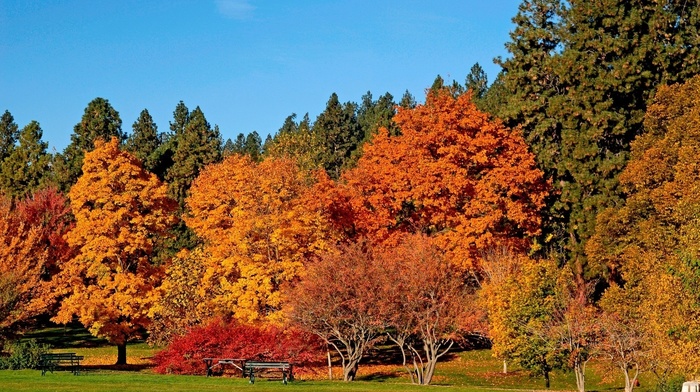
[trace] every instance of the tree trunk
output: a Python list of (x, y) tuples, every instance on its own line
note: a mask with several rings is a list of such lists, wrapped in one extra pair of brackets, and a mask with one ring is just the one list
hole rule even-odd
[(434, 375), (435, 369), (437, 363), (437, 359), (438, 358), (434, 357), (433, 358), (429, 358), (424, 368), (423, 375), (422, 385), (428, 385), (431, 383), (433, 375)]
[(550, 387), (550, 375), (548, 370), (544, 370), (543, 373), (543, 375), (545, 379), (545, 385), (546, 389), (549, 389)]
[(582, 364), (578, 363), (574, 366), (574, 370), (576, 381), (578, 392), (585, 392), (585, 364)]
[(508, 370), (507, 367), (507, 363), (506, 359), (503, 359), (503, 374), (507, 374)]
[(331, 356), (330, 350), (327, 350), (328, 368), (329, 381), (333, 379), (332, 369), (332, 365)]
[(625, 379), (625, 392), (632, 392), (636, 385), (637, 387), (637, 382), (639, 374), (639, 365), (635, 364), (634, 372), (634, 376), (630, 377), (630, 372), (633, 370), (628, 366), (620, 366), (624, 373)]
[(346, 382), (354, 380), (359, 366), (359, 360), (350, 360), (343, 369), (344, 379)]
[(118, 353), (116, 365), (126, 365), (127, 363), (126, 350), (126, 342), (117, 345)]

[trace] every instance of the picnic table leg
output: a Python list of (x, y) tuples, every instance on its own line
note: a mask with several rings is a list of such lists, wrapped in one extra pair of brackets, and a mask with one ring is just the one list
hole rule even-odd
[(205, 363), (206, 371), (206, 377), (209, 377), (213, 375), (212, 368), (213, 358), (204, 358), (203, 361)]

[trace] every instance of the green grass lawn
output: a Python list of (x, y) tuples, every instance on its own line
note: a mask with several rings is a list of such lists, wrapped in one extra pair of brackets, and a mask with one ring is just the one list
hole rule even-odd
[[(0, 371), (0, 390), (5, 391), (103, 391), (126, 392), (136, 391), (159, 392), (192, 391), (236, 391), (240, 390), (257, 391), (338, 391), (426, 391), (425, 387), (404, 384), (369, 381), (357, 381), (350, 383), (344, 383), (340, 381), (297, 381), (284, 385), (279, 381), (260, 380), (251, 386), (246, 379), (229, 377), (179, 376), (158, 375), (141, 372), (95, 371), (75, 376), (68, 372), (56, 372), (42, 377), (39, 371), (23, 370), (21, 371)], [(484, 391), (483, 388), (456, 387), (448, 389), (456, 391)], [(444, 387), (435, 386), (428, 389), (443, 389)]]
[[(142, 391), (152, 392), (199, 391), (236, 391), (240, 390), (259, 391), (287, 390), (320, 391), (409, 391), (443, 390), (473, 392), (513, 390), (527, 391), (544, 390), (544, 380), (540, 377), (532, 377), (525, 371), (515, 368), (510, 369), (508, 374), (502, 374), (502, 362), (492, 357), (489, 349), (473, 350), (454, 353), (438, 365), (432, 387), (411, 386), (408, 376), (401, 366), (386, 364), (392, 361), (387, 356), (388, 347), (373, 352), (359, 368), (358, 380), (350, 383), (324, 380), (297, 380), (285, 386), (278, 380), (259, 379), (253, 386), (245, 379), (238, 377), (219, 377), (160, 375), (152, 372), (150, 359), (158, 349), (141, 342), (129, 344), (127, 350), (128, 366), (115, 369), (116, 348), (104, 340), (96, 339), (79, 326), (68, 327), (50, 327), (27, 334), (24, 338), (35, 338), (41, 342), (51, 344), (54, 352), (74, 352), (84, 356), (85, 371), (76, 376), (67, 371), (57, 371), (42, 377), (40, 370), (0, 371), (0, 392), (11, 391), (112, 391), (119, 392)], [(620, 375), (613, 374), (612, 380), (601, 380), (601, 367), (593, 362), (587, 373), (587, 391), (621, 391), (623, 384)], [(573, 373), (553, 372), (551, 380), (551, 390), (562, 391), (576, 390)], [(654, 379), (649, 375), (642, 377), (639, 392), (654, 392)], [(326, 372), (322, 368), (320, 378)]]
[[(350, 383), (340, 381), (298, 380), (285, 385), (278, 380), (259, 379), (251, 386), (246, 379), (235, 377), (217, 377), (162, 375), (156, 374), (148, 367), (133, 367), (129, 370), (111, 370), (109, 366), (89, 367), (79, 375), (75, 376), (65, 371), (57, 371), (42, 377), (39, 370), (0, 371), (0, 391), (112, 391), (119, 392), (142, 391), (152, 392), (199, 391), (236, 391), (240, 390), (273, 391), (293, 390), (314, 391), (411, 391), (442, 390), (472, 392), (515, 390), (525, 391), (544, 390), (544, 384), (541, 378), (533, 378), (521, 370), (514, 370), (505, 375), (500, 373), (502, 364), (491, 357), (489, 350), (476, 350), (456, 354), (450, 361), (439, 363), (433, 386), (423, 387), (410, 384), (408, 377), (397, 368), (387, 373), (386, 366), (381, 366), (381, 371), (370, 365), (360, 367), (358, 380)], [(622, 385), (619, 380), (608, 383), (602, 382), (594, 372), (589, 372), (587, 387), (588, 391), (620, 391)], [(555, 372), (552, 377), (551, 391), (575, 390), (575, 384), (572, 373)], [(654, 391), (653, 382), (643, 379), (639, 391)]]

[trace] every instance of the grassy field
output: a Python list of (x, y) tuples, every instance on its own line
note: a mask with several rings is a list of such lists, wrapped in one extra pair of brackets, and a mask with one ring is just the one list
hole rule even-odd
[[(236, 391), (240, 390), (273, 391), (281, 390), (326, 391), (411, 391), (442, 390), (472, 392), (515, 390), (526, 391), (544, 390), (543, 378), (532, 378), (523, 370), (513, 369), (507, 374), (501, 373), (502, 363), (492, 357), (489, 350), (475, 350), (458, 352), (438, 365), (433, 387), (413, 386), (402, 367), (395, 365), (377, 364), (379, 353), (373, 353), (365, 364), (361, 364), (357, 380), (351, 383), (323, 380), (327, 373), (323, 368), (316, 377), (303, 375), (288, 385), (284, 385), (278, 380), (259, 379), (253, 386), (240, 377), (217, 377), (161, 375), (152, 372), (150, 359), (157, 350), (144, 343), (129, 344), (127, 351), (129, 365), (117, 368), (113, 365), (116, 361), (116, 348), (102, 340), (96, 339), (80, 328), (51, 327), (26, 335), (52, 345), (54, 352), (76, 352), (84, 357), (85, 370), (78, 377), (64, 371), (59, 371), (42, 376), (39, 370), (0, 371), (0, 392), (11, 391), (112, 391), (119, 392), (142, 391), (152, 392), (201, 391)], [(587, 375), (587, 391), (620, 391), (622, 384), (620, 377), (603, 381), (599, 375), (603, 372), (594, 363)], [(563, 391), (576, 389), (573, 374), (569, 373), (555, 372), (552, 376), (551, 390)], [(654, 392), (654, 380), (643, 376), (639, 392)], [(335, 373), (338, 378), (341, 369), (336, 368)]]

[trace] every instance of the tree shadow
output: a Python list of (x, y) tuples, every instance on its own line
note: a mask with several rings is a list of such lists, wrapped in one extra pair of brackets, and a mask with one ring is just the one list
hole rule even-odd
[(376, 372), (366, 375), (361, 375), (361, 374), (356, 377), (356, 380), (360, 381), (383, 382), (394, 379), (400, 378), (401, 374), (398, 372)]
[(34, 339), (41, 344), (47, 344), (54, 348), (60, 349), (79, 348), (88, 348), (110, 346), (110, 344), (107, 340), (95, 337), (79, 323), (71, 323), (64, 326), (51, 323), (47, 323), (39, 328), (24, 334), (23, 339)]
[[(386, 342), (375, 346), (368, 351), (366, 356), (362, 360), (361, 364), (374, 365), (388, 365), (403, 366), (403, 357), (400, 348), (392, 342)], [(457, 358), (458, 353), (466, 351), (473, 350), (473, 346), (463, 346), (455, 344), (446, 355), (439, 358), (438, 362), (449, 362)], [(405, 351), (407, 364), (412, 364), (411, 355), (408, 349)]]
[(81, 365), (81, 372), (88, 372), (86, 373), (101, 371), (117, 371), (138, 372), (155, 367), (151, 364), (128, 364), (126, 365)]

